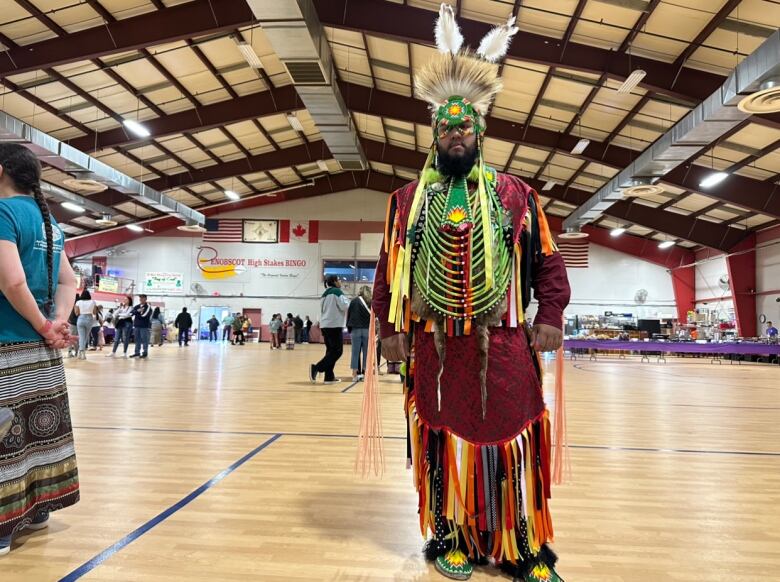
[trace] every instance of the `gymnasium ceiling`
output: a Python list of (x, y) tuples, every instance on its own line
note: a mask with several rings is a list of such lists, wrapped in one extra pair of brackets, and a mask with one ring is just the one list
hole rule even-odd
[[(333, 158), (285, 68), (244, 0), (4, 0), (0, 23), (0, 109), (202, 212), (225, 201), (225, 189), (261, 203), (317, 195), (362, 186), (389, 191), (416, 177), (432, 140), (426, 105), (413, 97), (412, 71), (433, 54), (433, 25), (439, 3), (426, 0), (313, 0), (338, 69), (340, 89), (371, 168), (346, 173)], [(766, 0), (458, 0), (455, 6), (468, 43), (476, 45), (468, 30), (503, 21), (512, 11), (521, 29), (502, 68), (505, 87), (490, 112), (485, 152), (487, 164), (522, 177), (539, 191), (548, 213), (563, 219), (721, 84), (734, 67), (780, 26), (780, 3)], [(780, 222), (780, 114), (750, 117), (695, 158), (662, 178), (663, 194), (626, 199), (609, 208), (596, 225), (604, 228), (627, 227), (630, 234), (656, 240), (675, 240), (682, 248), (720, 247)], [(86, 196), (115, 210), (119, 224), (149, 220), (161, 213), (110, 190)], [(68, 237), (99, 232), (98, 214), (73, 214), (53, 204)], [(627, 95), (616, 90), (636, 67), (648, 71), (642, 83)], [(713, 169), (732, 174), (718, 187), (702, 189), (698, 181)], [(121, 125), (124, 119), (138, 120), (152, 132), (150, 138), (138, 138)], [(250, 43), (263, 68), (251, 68), (238, 48), (238, 42)], [(69, 176), (47, 167), (44, 179), (59, 185)], [(580, 155), (569, 153), (582, 137), (591, 141)], [(292, 115), (301, 123), (297, 129), (289, 122)]]

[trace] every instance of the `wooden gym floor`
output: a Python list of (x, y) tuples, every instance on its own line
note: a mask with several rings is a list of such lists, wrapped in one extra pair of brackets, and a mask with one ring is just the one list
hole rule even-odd
[[(269, 351), (268, 344), (239, 346), (196, 344), (184, 349), (173, 345), (152, 349), (149, 360), (111, 360), (91, 351), (86, 362), (71, 360), (66, 363), (83, 498), (76, 507), (54, 514), (49, 531), (23, 536), (0, 564), (2, 582), (70, 580), (135, 581), (413, 581), (444, 580), (421, 559), (415, 495), (404, 461), (405, 449), (401, 388), (396, 377), (382, 377), (382, 405), (386, 438), (387, 473), (382, 480), (361, 481), (352, 474), (362, 386), (309, 384), (306, 374), (308, 364), (322, 356), (322, 345), (300, 346), (294, 351)], [(671, 359), (667, 365), (605, 359), (598, 362), (567, 362), (568, 413), (574, 475), (571, 483), (554, 489), (553, 510), (560, 573), (567, 582), (754, 581), (780, 578), (780, 369), (765, 365), (717, 366), (705, 360)], [(479, 568), (473, 581), (504, 580), (494, 569)], [(337, 372), (348, 378), (348, 345)]]

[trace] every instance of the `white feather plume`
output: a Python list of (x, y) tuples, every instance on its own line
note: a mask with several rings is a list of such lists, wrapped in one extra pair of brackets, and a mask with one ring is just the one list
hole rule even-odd
[(518, 31), (518, 27), (514, 26), (515, 22), (515, 17), (511, 16), (505, 24), (495, 27), (483, 38), (477, 51), (477, 53), (489, 62), (496, 62), (502, 58), (507, 52), (512, 38)]
[(435, 37), (438, 50), (443, 53), (448, 53), (457, 54), (461, 47), (464, 39), (456, 21), (452, 7), (442, 2), (440, 9), (439, 16), (437, 20), (435, 30)]

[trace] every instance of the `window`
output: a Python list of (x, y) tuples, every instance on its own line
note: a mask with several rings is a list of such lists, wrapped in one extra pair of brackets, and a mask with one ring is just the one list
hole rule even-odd
[(362, 285), (366, 285), (373, 286), (377, 261), (334, 260), (323, 260), (323, 279), (330, 275), (337, 275), (342, 282), (342, 288), (344, 292), (350, 295), (356, 295), (358, 288)]

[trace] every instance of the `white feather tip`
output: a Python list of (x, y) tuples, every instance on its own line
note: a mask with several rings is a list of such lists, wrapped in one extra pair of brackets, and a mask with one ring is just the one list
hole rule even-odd
[(461, 47), (464, 40), (456, 21), (452, 7), (442, 2), (435, 29), (435, 37), (438, 50), (443, 53), (448, 53), (457, 54)]
[(517, 33), (519, 29), (514, 26), (515, 17), (513, 16), (508, 19), (507, 23), (493, 28), (482, 40), (478, 49), (477, 53), (489, 62), (496, 62), (506, 55), (512, 38)]

